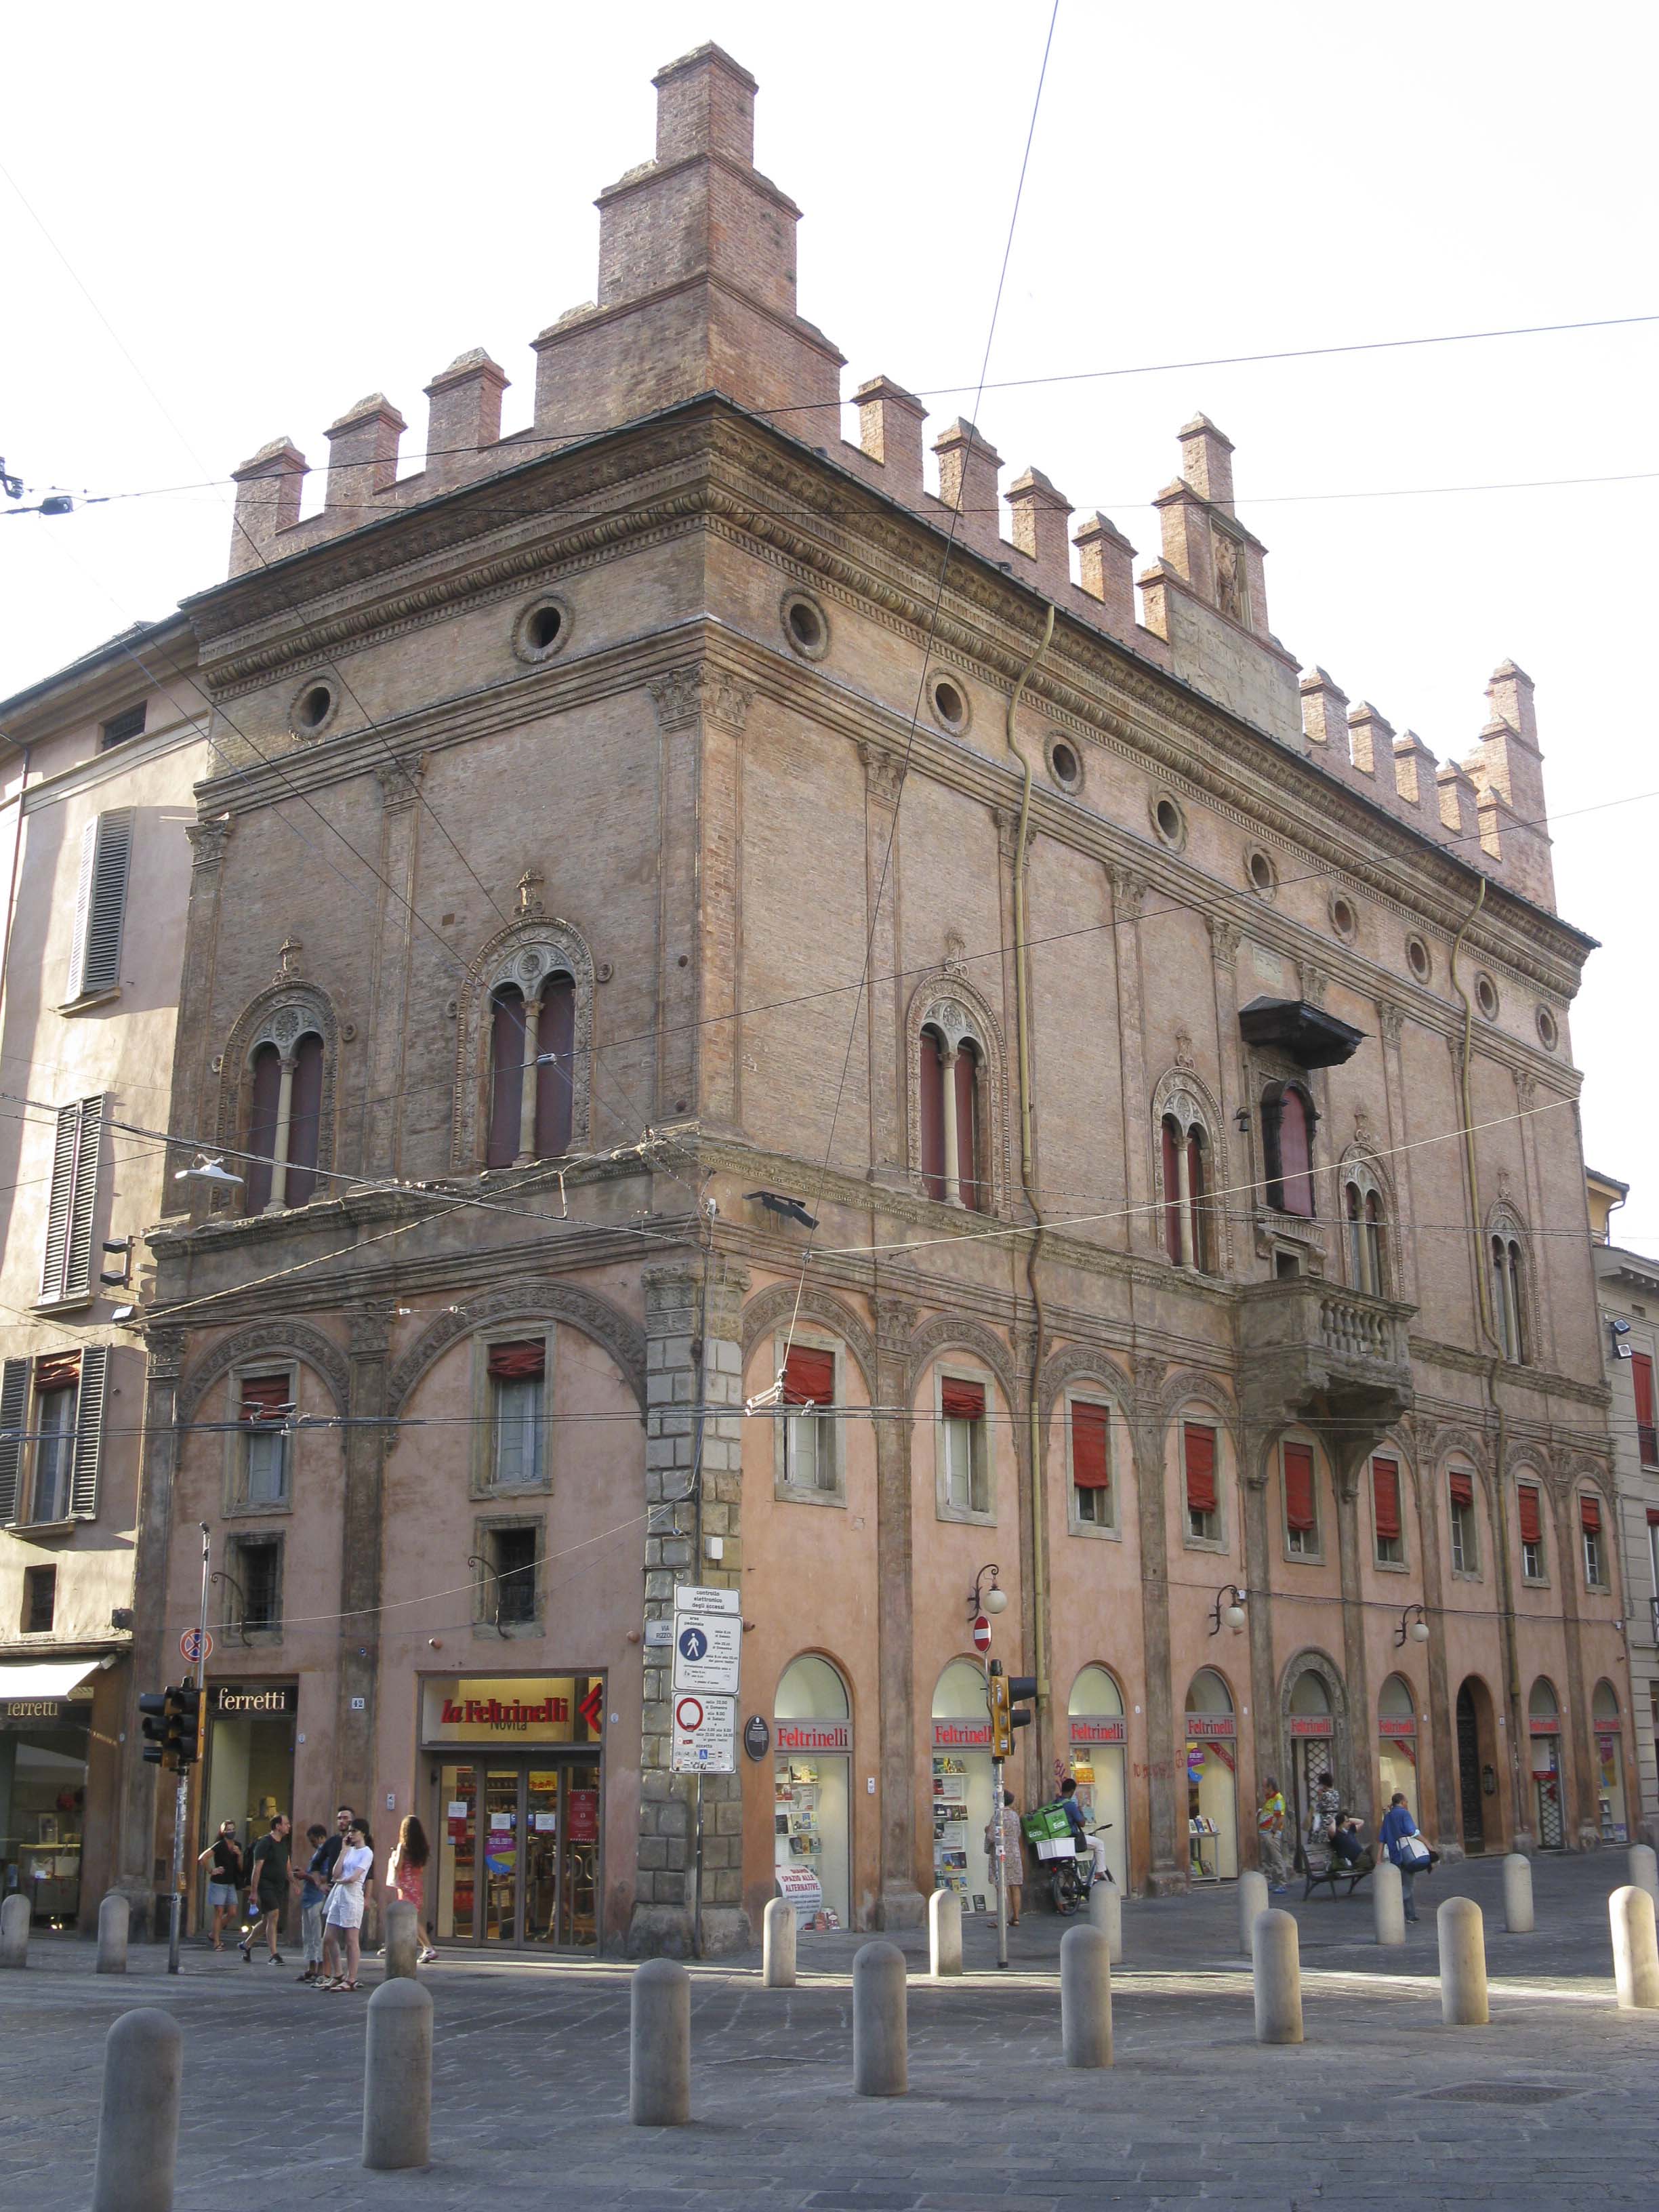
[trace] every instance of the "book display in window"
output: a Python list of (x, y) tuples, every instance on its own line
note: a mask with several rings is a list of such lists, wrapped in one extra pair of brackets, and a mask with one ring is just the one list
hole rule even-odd
[(933, 1853), (936, 1888), (948, 1888), (964, 1897), (968, 1894), (968, 1782), (964, 1760), (948, 1753), (939, 1753), (933, 1756)]

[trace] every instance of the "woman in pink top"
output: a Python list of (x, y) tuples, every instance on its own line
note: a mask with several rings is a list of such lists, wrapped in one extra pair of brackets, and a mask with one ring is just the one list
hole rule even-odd
[(412, 1814), (403, 1820), (398, 1842), (388, 1862), (387, 1878), (398, 1900), (414, 1905), (423, 1946), (419, 1954), (422, 1964), (429, 1962), (438, 1955), (431, 1944), (424, 1910), (424, 1889), (429, 1848), (422, 1822)]

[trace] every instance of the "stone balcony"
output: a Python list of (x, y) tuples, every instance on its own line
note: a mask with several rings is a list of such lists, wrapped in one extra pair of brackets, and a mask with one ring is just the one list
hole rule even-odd
[(1407, 1328), (1416, 1307), (1357, 1292), (1309, 1275), (1249, 1285), (1241, 1294), (1240, 1349), (1247, 1415), (1267, 1425), (1318, 1415), (1382, 1431), (1410, 1408), (1414, 1394)]

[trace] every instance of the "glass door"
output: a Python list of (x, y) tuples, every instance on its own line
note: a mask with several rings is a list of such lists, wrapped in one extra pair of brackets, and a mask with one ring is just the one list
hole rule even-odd
[(434, 1919), (438, 1939), (444, 1942), (471, 1942), (477, 1941), (477, 1774), (471, 1765), (446, 1765), (440, 1770), (437, 1833), (440, 1837)]
[(520, 1923), (520, 1878), (521, 1865), (521, 1766), (492, 1765), (484, 1771), (482, 1808), (483, 1873), (481, 1902), (481, 1936), (484, 1942), (514, 1946), (522, 1941)]
[(526, 1783), (525, 1940), (527, 1943), (553, 1945), (558, 1942), (560, 1875), (561, 1770), (552, 1765), (532, 1765)]
[(571, 1763), (564, 1766), (564, 1815), (559, 1832), (559, 1889), (556, 1942), (566, 1948), (597, 1949), (599, 1847), (600, 1768), (597, 1763)]
[(544, 1752), (479, 1765), (443, 1764), (437, 1771), (437, 1862), (434, 1917), (438, 1941), (471, 1946), (598, 1948), (601, 1770), (598, 1762)]

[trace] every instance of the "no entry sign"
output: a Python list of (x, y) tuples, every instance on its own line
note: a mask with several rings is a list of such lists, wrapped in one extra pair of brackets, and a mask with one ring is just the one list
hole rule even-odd
[(676, 1772), (731, 1773), (735, 1771), (735, 1699), (730, 1697), (685, 1692), (674, 1697), (671, 1769)]

